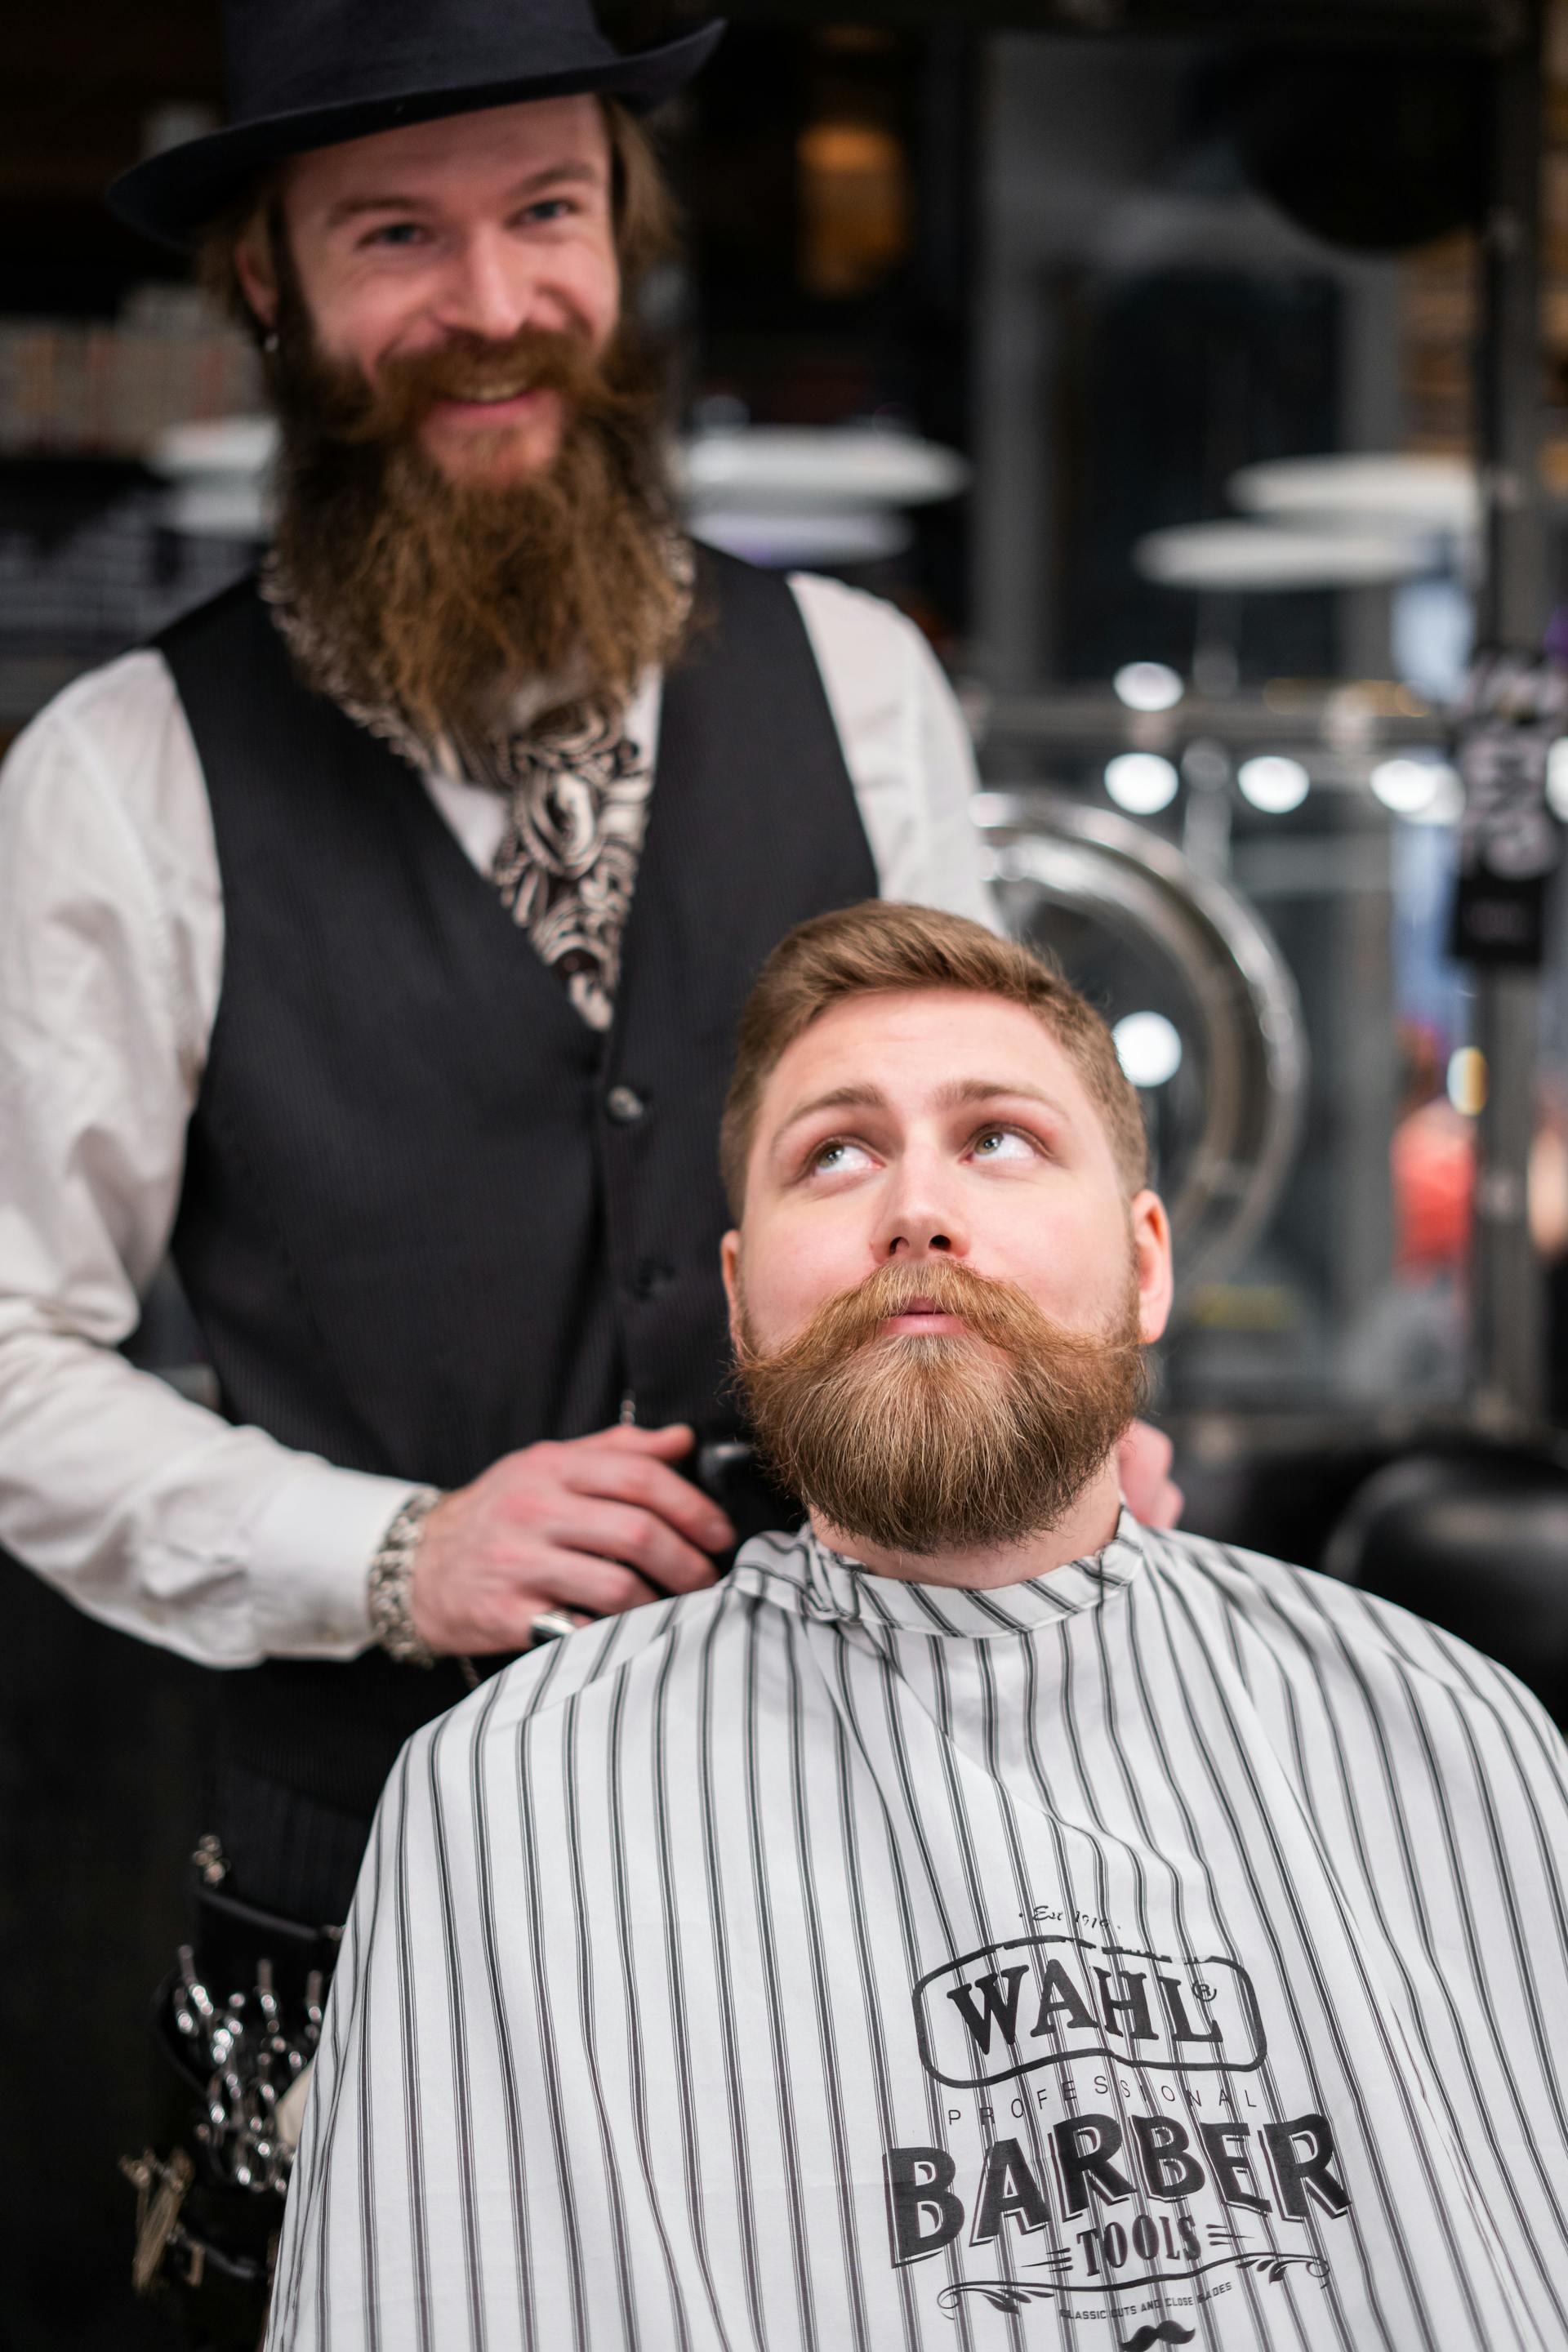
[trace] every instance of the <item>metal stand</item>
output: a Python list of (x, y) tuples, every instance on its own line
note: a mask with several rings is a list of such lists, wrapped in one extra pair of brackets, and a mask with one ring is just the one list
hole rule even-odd
[[(1497, 61), (1492, 115), (1492, 200), (1481, 242), (1477, 362), (1478, 439), (1484, 501), (1485, 564), (1477, 613), (1477, 646), (1539, 648), (1545, 618), (1545, 555), (1540, 457), (1543, 409), (1540, 318), (1542, 148), (1543, 132), (1542, 9), (1532, 0), (1525, 37)], [(1539, 1423), (1545, 1397), (1543, 1284), (1528, 1226), (1527, 1178), (1535, 1113), (1540, 985), (1535, 972), (1489, 966), (1477, 971), (1477, 1042), (1487, 1059), (1488, 1094), (1480, 1119), (1472, 1290), (1472, 1360), (1476, 1407), (1481, 1417), (1499, 1423)]]

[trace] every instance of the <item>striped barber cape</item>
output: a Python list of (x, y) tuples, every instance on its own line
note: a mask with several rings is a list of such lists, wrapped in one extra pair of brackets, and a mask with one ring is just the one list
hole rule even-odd
[(384, 1798), (332, 1994), (278, 2265), (270, 2352), (1016, 2352), (1021, 2346), (1130, 2352), (1166, 2344), (1268, 2352), (1562, 2352), (1568, 2340), (1568, 1814), (1564, 1747), (1537, 1706), (1498, 1667), (1415, 1618), (1336, 1583), (1193, 1538), (1152, 1535), (1126, 1517), (1102, 1554), (1003, 1591), (949, 1591), (868, 1576), (804, 1536), (757, 1540), (714, 1591), (604, 1622), (515, 1665), (409, 1743)]

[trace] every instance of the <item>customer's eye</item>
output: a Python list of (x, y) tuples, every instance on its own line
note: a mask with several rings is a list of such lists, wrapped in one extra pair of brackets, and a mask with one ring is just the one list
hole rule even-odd
[(813, 1171), (832, 1173), (868, 1163), (868, 1156), (863, 1146), (847, 1139), (830, 1139), (813, 1151), (808, 1166)]
[(995, 1128), (983, 1130), (975, 1139), (972, 1148), (976, 1157), (988, 1160), (1034, 1157), (1034, 1148), (1025, 1137), (1013, 1129)]

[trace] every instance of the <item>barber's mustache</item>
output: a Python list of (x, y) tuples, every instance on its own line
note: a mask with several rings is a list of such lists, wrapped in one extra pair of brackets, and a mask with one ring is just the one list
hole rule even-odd
[(327, 362), (332, 391), (327, 424), (334, 437), (348, 444), (395, 441), (415, 431), (433, 408), (447, 401), (499, 401), (542, 390), (555, 393), (580, 416), (609, 421), (630, 414), (636, 398), (613, 383), (608, 365), (582, 334), (525, 325), (503, 340), (458, 331), (435, 347), (384, 358), (372, 380), (358, 369)]

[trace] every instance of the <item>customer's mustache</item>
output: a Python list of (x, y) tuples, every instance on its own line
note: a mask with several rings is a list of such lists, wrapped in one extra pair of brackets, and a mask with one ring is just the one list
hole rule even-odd
[[(797, 1348), (837, 1360), (879, 1339), (887, 1320), (923, 1308), (963, 1320), (966, 1336), (1012, 1354), (1040, 1340), (1045, 1318), (1026, 1292), (1009, 1279), (984, 1276), (956, 1260), (939, 1258), (919, 1262), (891, 1260), (855, 1287), (825, 1303), (807, 1326), (781, 1353), (787, 1356)], [(1102, 1334), (1079, 1333), (1049, 1322), (1047, 1326), (1053, 1349), (1068, 1354), (1099, 1355), (1105, 1345)], [(962, 1344), (956, 1334), (889, 1334), (894, 1340), (917, 1346)]]
[(446, 401), (498, 401), (529, 392), (548, 391), (559, 394), (576, 415), (609, 420), (626, 414), (635, 404), (632, 396), (611, 383), (605, 364), (584, 335), (527, 325), (500, 341), (460, 331), (432, 348), (384, 358), (373, 382), (360, 371), (328, 362), (331, 388), (323, 422), (334, 438), (350, 443), (396, 441), (418, 427), (433, 407)]

